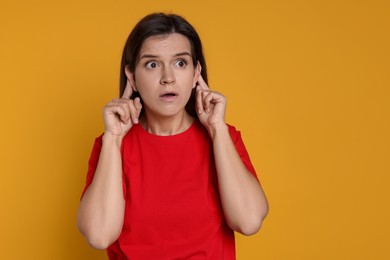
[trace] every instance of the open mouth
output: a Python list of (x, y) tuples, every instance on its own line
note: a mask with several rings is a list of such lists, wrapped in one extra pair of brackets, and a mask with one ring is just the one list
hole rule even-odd
[(163, 94), (162, 93), (161, 97), (173, 97), (177, 96), (177, 94), (173, 92), (168, 92)]

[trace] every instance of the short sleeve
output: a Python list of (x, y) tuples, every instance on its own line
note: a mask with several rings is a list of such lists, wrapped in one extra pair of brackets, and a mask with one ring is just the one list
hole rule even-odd
[(89, 159), (88, 166), (87, 176), (86, 179), (86, 183), (81, 197), (82, 197), (92, 182), (97, 166), (99, 160), (102, 144), (102, 135), (98, 137), (95, 140), (91, 154)]
[(252, 164), (248, 153), (246, 149), (240, 133), (234, 126), (228, 125), (229, 132), (236, 149), (242, 161), (249, 172), (258, 179), (257, 176), (256, 172)]
[[(85, 187), (84, 188), (81, 197), (83, 196), (88, 188), (91, 184), (93, 180), (99, 160), (100, 155), (102, 147), (102, 143), (103, 133), (102, 135), (96, 138), (95, 141), (89, 160), (88, 164), (88, 168)], [(122, 174), (122, 179), (124, 198), (126, 198), (126, 194), (127, 190), (126, 180), (124, 174)]]

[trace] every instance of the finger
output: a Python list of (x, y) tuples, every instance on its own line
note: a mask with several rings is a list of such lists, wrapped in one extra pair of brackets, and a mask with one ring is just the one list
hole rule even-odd
[[(124, 102), (126, 103), (122, 103), (118, 106), (118, 113), (120, 116), (120, 118), (123, 123), (128, 123), (128, 122), (130, 119), (131, 113), (129, 105), (129, 102)], [(119, 113), (120, 110), (121, 113)]]
[(111, 102), (113, 103), (109, 103), (106, 107), (106, 113), (114, 115), (117, 115), (120, 120), (125, 123), (127, 123), (129, 119), (130, 116), (129, 109), (125, 107), (127, 106), (123, 106), (123, 104), (116, 102)]
[(136, 109), (140, 112), (141, 112), (142, 108), (142, 104), (141, 104), (139, 96), (138, 98), (137, 96), (134, 100), (134, 104)]
[(202, 93), (203, 107), (206, 113), (209, 113), (210, 112), (210, 108), (211, 102), (213, 99), (213, 93), (208, 91), (203, 91)]
[(129, 80), (127, 80), (127, 81), (124, 92), (123, 93), (122, 98), (124, 98), (129, 99), (131, 96), (133, 92), (133, 90), (130, 84)]
[(122, 122), (127, 123), (130, 119), (131, 113), (130, 108), (130, 104), (132, 101), (128, 99), (119, 99), (117, 102), (117, 107), (118, 113)]
[(134, 104), (134, 105), (136, 109), (136, 115), (139, 123), (139, 117), (142, 110), (142, 105), (139, 97), (137, 97), (136, 99), (135, 97)]
[(130, 114), (132, 121), (134, 124), (138, 124), (139, 122), (139, 116), (142, 109), (142, 104), (140, 102), (140, 98), (138, 97), (133, 100), (135, 101), (131, 101), (130, 106)]
[(198, 79), (198, 86), (200, 86), (200, 88), (204, 90), (208, 90), (210, 89), (207, 84), (204, 80), (202, 76), (200, 75)]
[(204, 92), (200, 89), (197, 89), (196, 94), (196, 110), (199, 116), (200, 115), (202, 114), (204, 110), (203, 109), (203, 105), (202, 92)]

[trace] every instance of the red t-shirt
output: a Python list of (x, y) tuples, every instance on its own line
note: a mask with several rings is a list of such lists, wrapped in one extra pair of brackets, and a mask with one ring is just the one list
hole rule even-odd
[[(199, 121), (195, 121), (185, 132), (171, 136), (159, 136), (148, 133), (139, 125), (134, 125), (124, 138), (122, 142), (123, 181), (124, 196), (126, 201), (124, 222), (122, 231), (117, 241), (106, 250), (110, 259), (133, 259), (138, 260), (171, 259), (191, 259), (230, 260), (235, 259), (235, 251), (234, 232), (227, 225), (223, 213), (219, 196), (217, 178), (211, 140), (206, 130)], [(229, 125), (229, 132), (237, 150), (248, 170), (256, 177), (256, 174), (243, 143), (240, 133), (233, 127)], [(98, 137), (95, 142), (90, 161), (85, 191), (92, 181), (97, 165), (102, 144), (102, 138)]]

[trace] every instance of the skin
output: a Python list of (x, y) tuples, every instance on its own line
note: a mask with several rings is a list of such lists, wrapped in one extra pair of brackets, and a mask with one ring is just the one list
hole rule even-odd
[[(200, 65), (194, 67), (191, 55), (191, 47), (187, 38), (180, 34), (175, 33), (167, 36), (161, 36), (151, 37), (145, 40), (142, 46), (134, 74), (127, 68), (125, 71), (130, 85), (133, 91), (138, 91), (143, 100), (145, 107), (145, 116), (141, 120), (142, 126), (151, 133), (159, 135), (168, 135), (177, 133), (183, 131), (191, 125), (193, 118), (187, 114), (184, 108), (190, 97), (192, 89), (195, 87), (201, 71)], [(162, 96), (167, 93), (174, 93), (176, 96), (170, 98)]]
[[(103, 110), (105, 129), (102, 149), (94, 179), (82, 198), (78, 214), (78, 225), (81, 232), (93, 247), (99, 249), (105, 249), (117, 239), (122, 229), (125, 207), (122, 186), (122, 164), (120, 150), (122, 139), (134, 124), (141, 123), (142, 127), (151, 133), (158, 135), (172, 135), (185, 131), (192, 123), (194, 119), (189, 115), (184, 108), (190, 96), (192, 88), (197, 85), (196, 100), (196, 108), (200, 121), (207, 130), (212, 140), (221, 201), (225, 217), (228, 224), (232, 229), (245, 235), (250, 235), (257, 232), (268, 212), (268, 204), (264, 193), (258, 181), (245, 167), (233, 144), (225, 121), (226, 99), (223, 95), (210, 89), (200, 75), (201, 69), (199, 63), (194, 68), (190, 53), (191, 49), (188, 39), (182, 35), (174, 33), (167, 36), (151, 37), (145, 40), (142, 46), (136, 68), (133, 73), (126, 67), (128, 82), (122, 98), (113, 100), (106, 105)], [(138, 91), (143, 100), (145, 114), (139, 119), (142, 106), (138, 98), (134, 100), (128, 99), (134, 91)], [(165, 95), (168, 93), (176, 95)]]

